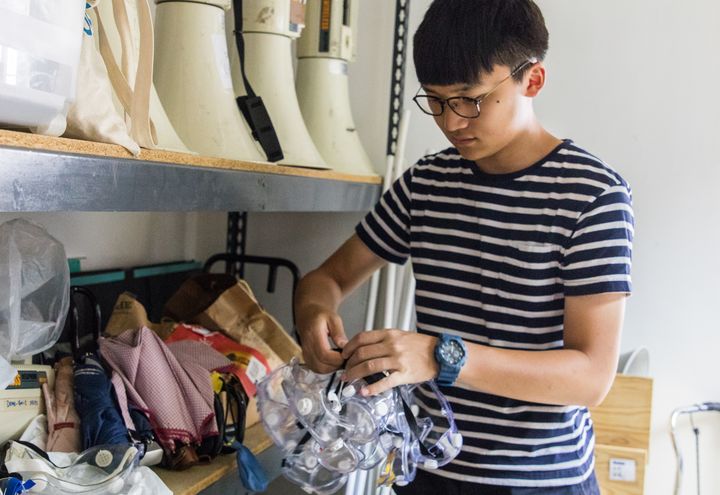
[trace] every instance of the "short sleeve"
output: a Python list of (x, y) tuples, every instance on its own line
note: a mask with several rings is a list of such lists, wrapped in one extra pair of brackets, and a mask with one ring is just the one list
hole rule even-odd
[(413, 168), (412, 167), (393, 183), (389, 190), (382, 195), (379, 201), (375, 206), (356, 227), (356, 232), (359, 237), (376, 255), (392, 263), (402, 264), (408, 259), (410, 248), (411, 199), (410, 187), (412, 182)]
[(631, 191), (626, 184), (617, 184), (608, 188), (589, 205), (578, 218), (576, 226), (569, 243), (564, 252), (562, 267), (562, 273), (565, 296), (572, 296), (616, 292), (631, 293), (631, 272), (632, 246), (634, 232), (634, 222)]

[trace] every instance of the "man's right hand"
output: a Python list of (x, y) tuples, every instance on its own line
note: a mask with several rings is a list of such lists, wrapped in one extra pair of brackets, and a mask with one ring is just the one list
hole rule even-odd
[(329, 258), (318, 268), (310, 272), (300, 280), (294, 299), (296, 325), (301, 339), (305, 362), (310, 369), (319, 373), (329, 373), (342, 367), (344, 362), (340, 352), (332, 348), (343, 348), (348, 341), (344, 329), (342, 320), (337, 313), (337, 309), (346, 296), (359, 286), (384, 264), (384, 260), (374, 254), (357, 235), (353, 235)]
[(332, 372), (342, 367), (344, 361), (339, 350), (332, 349), (329, 339), (334, 343), (334, 347), (342, 349), (348, 341), (344, 329), (342, 320), (337, 313), (315, 304), (311, 304), (299, 309), (297, 316), (297, 328), (301, 338), (304, 359), (306, 364), (312, 371), (323, 374)]

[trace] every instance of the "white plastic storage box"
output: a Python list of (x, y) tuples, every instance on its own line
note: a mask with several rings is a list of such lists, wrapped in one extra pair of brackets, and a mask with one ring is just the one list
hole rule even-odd
[(31, 128), (44, 134), (61, 135), (65, 129), (67, 112), (70, 104), (75, 98), (78, 68), (85, 18), (85, 0), (0, 0), (0, 125)]

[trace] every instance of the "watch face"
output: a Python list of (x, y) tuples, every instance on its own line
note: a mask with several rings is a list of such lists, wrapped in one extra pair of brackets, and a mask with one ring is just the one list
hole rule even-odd
[(440, 356), (443, 360), (450, 365), (455, 365), (459, 363), (463, 358), (465, 354), (463, 347), (457, 342), (452, 340), (450, 341), (444, 342), (439, 351)]

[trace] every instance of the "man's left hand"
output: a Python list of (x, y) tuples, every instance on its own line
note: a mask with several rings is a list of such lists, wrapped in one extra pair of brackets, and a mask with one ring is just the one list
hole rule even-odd
[(438, 372), (438, 365), (434, 357), (434, 351), (437, 339), (431, 336), (395, 329), (362, 332), (353, 337), (344, 347), (342, 353), (343, 358), (348, 360), (343, 380), (350, 381), (381, 372), (389, 372), (388, 376), (377, 382), (362, 389), (361, 395), (376, 395), (399, 385), (418, 383), (434, 379)]

